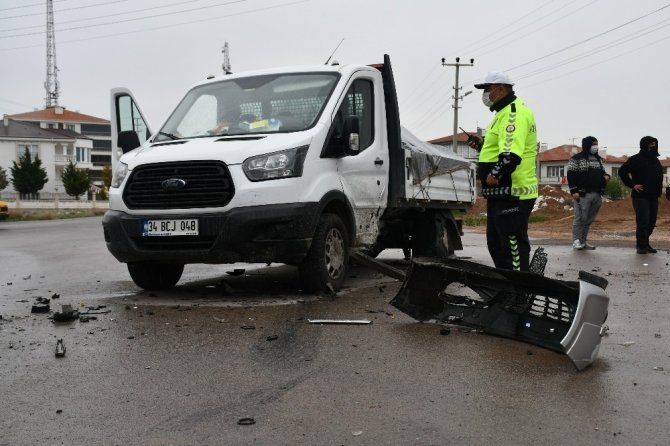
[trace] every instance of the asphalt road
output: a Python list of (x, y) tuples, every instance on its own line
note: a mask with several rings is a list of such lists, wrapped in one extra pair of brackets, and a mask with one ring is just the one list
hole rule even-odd
[[(600, 247), (594, 251), (574, 252), (568, 245), (543, 241), (549, 255), (546, 275), (575, 281), (579, 270), (596, 271), (610, 282), (609, 332), (592, 367), (578, 372), (566, 356), (530, 344), (454, 329), (445, 337), (436, 325), (418, 323), (389, 305), (400, 283), (368, 269), (354, 267), (346, 289), (333, 298), (300, 293), (295, 272), (290, 266), (240, 265), (189, 265), (175, 290), (152, 294), (140, 290), (131, 282), (124, 265), (117, 263), (104, 247), (100, 217), (90, 219), (0, 223), (0, 445), (127, 445), (257, 444), (262, 445), (499, 444), (670, 445), (670, 313), (669, 252), (640, 256), (630, 247)], [(60, 297), (51, 301), (52, 311), (64, 304), (99, 313), (91, 322), (54, 323), (48, 315), (29, 312), (37, 296), (49, 298), (56, 292)], [(468, 233), (462, 255), (489, 265), (483, 234)], [(360, 326), (309, 325), (308, 318), (370, 319), (373, 324)], [(66, 356), (55, 358), (56, 338), (65, 340)], [(401, 258), (399, 250), (381, 254), (385, 259)], [(256, 424), (238, 425), (241, 418), (252, 418)], [(245, 269), (241, 275), (231, 275), (234, 269)]]

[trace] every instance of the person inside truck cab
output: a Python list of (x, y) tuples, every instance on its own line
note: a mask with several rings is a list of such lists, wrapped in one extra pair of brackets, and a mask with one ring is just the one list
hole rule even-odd
[(528, 234), (528, 220), (538, 194), (536, 171), (537, 134), (533, 112), (516, 96), (513, 88), (514, 84), (508, 75), (502, 72), (490, 72), (483, 83), (475, 84), (475, 88), (483, 90), (482, 101), (495, 115), (488, 127), (484, 139), (474, 136), (469, 145), (480, 150), (479, 163), (479, 178), (481, 182), (482, 195), (487, 199), (487, 245), (494, 264), (498, 268), (527, 271), (529, 267), (530, 245)]

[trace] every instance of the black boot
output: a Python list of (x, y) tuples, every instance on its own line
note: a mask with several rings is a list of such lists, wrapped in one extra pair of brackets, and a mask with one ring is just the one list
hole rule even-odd
[(646, 250), (649, 253), (657, 253), (658, 251), (652, 247), (648, 244), (647, 243)]

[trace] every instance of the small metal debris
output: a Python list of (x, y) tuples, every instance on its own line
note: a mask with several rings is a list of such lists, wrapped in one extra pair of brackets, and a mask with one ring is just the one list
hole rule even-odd
[(659, 333), (655, 333), (654, 336), (656, 338), (661, 338), (661, 334)]
[(31, 313), (46, 313), (50, 311), (50, 305), (48, 304), (34, 304), (31, 309)]
[(308, 319), (309, 324), (331, 324), (354, 325), (365, 325), (373, 323), (369, 320), (344, 320), (322, 319)]
[(68, 322), (77, 319), (79, 316), (79, 312), (73, 309), (70, 304), (61, 304), (61, 312), (56, 312), (53, 316), (53, 320), (59, 322)]
[(85, 323), (86, 323), (92, 320), (97, 320), (97, 317), (93, 316), (84, 315), (80, 315), (79, 318), (80, 322)]
[(653, 370), (656, 371), (664, 371), (664, 368), (662, 367), (653, 367)]
[(220, 318), (213, 316), (213, 319), (218, 322), (220, 323), (224, 323), (226, 319)]
[(23, 280), (29, 280), (31, 277), (31, 275), (30, 275), (23, 277)]
[(66, 348), (63, 343), (63, 339), (61, 338), (62, 339), (57, 339), (57, 342), (55, 350), (55, 356), (58, 357), (63, 357), (65, 356)]
[(239, 327), (242, 329), (245, 330), (254, 330), (256, 327), (252, 325), (244, 325)]
[(353, 431), (352, 434), (354, 436), (359, 436), (363, 434), (363, 431), (361, 430), (356, 430), (358, 431)]
[(266, 341), (273, 341), (278, 339), (278, 335), (271, 335), (266, 338)]
[(61, 409), (57, 409), (56, 412), (58, 414), (60, 414), (64, 411)]
[(622, 346), (628, 347), (635, 344), (635, 342), (633, 341), (628, 341), (626, 342), (618, 344)]
[(245, 269), (235, 269), (232, 271), (227, 271), (226, 274), (233, 276), (237, 276), (242, 275), (245, 273)]
[(246, 418), (242, 418), (238, 419), (237, 424), (240, 425), (252, 425), (256, 423), (255, 419), (248, 417), (244, 417)]
[(56, 293), (54, 293), (51, 298), (52, 299), (56, 299), (60, 298), (60, 294)]
[(445, 336), (449, 335), (451, 332), (451, 330), (447, 328), (441, 328), (440, 331), (440, 335)]

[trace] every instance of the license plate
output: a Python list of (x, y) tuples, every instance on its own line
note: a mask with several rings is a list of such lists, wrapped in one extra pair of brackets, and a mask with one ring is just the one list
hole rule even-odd
[(143, 220), (143, 236), (165, 236), (188, 235), (198, 235), (198, 219), (176, 219), (174, 220)]

